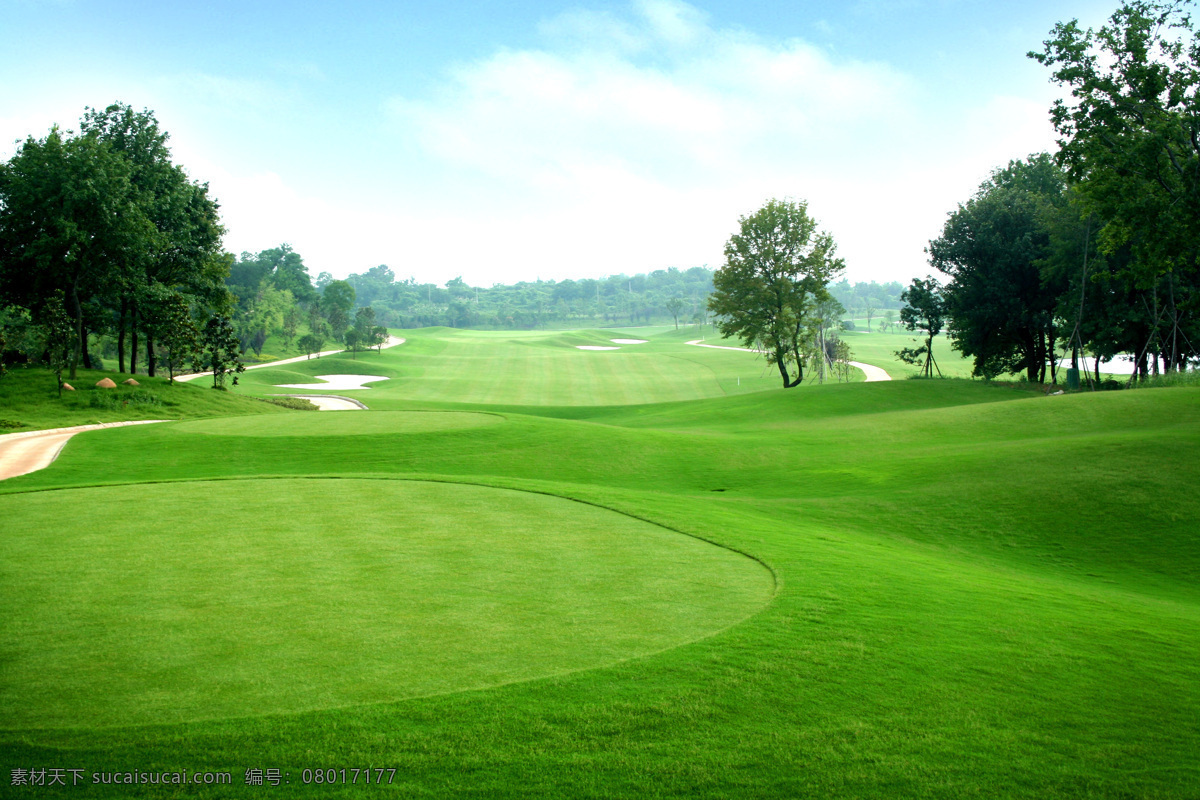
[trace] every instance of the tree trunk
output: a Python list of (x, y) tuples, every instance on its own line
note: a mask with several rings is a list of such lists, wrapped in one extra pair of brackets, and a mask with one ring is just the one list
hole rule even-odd
[(88, 348), (88, 331), (85, 326), (82, 330), (81, 341), (82, 351), (81, 362), (85, 369), (90, 369), (91, 360)]
[(73, 284), (71, 288), (70, 298), (71, 302), (71, 309), (74, 315), (75, 329), (76, 336), (74, 344), (72, 348), (72, 355), (69, 373), (69, 378), (72, 380), (76, 379), (77, 367), (80, 359), (81, 341), (84, 334), (82, 323), (82, 310), (78, 295), (77, 286)]
[(154, 378), (156, 374), (155, 369), (156, 365), (153, 339), (151, 334), (147, 331), (146, 338), (147, 375)]
[(131, 338), (130, 361), (130, 374), (137, 374), (138, 336), (138, 323), (137, 306), (136, 302), (131, 302), (130, 307), (130, 326)]
[(797, 385), (801, 382), (803, 374), (803, 369), (798, 358), (798, 377), (794, 379), (791, 378), (788, 372), (785, 360), (782, 353), (776, 352), (776, 363), (783, 380), (783, 384), (784, 388), (791, 388)]
[(119, 372), (125, 374), (125, 347), (126, 327), (128, 312), (128, 299), (122, 296), (120, 305), (120, 309), (118, 323), (118, 337), (117, 346), (118, 350)]

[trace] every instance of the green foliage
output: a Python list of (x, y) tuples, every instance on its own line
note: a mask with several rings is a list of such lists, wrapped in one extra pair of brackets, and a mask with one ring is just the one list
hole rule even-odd
[(844, 268), (843, 260), (834, 258), (835, 246), (829, 234), (817, 231), (816, 222), (808, 214), (806, 202), (770, 200), (756, 214), (740, 218), (740, 231), (729, 238), (725, 248), (726, 263), (714, 276), (714, 291), (707, 306), (718, 318), (717, 327), (726, 337), (736, 337), (748, 347), (762, 350), (768, 362), (777, 366), (785, 388), (796, 386), (803, 380), (804, 343), (812, 325), (816, 305), (829, 298), (826, 284)]
[(942, 330), (947, 309), (940, 285), (931, 277), (924, 280), (915, 277), (909, 287), (900, 296), (905, 305), (900, 312), (900, 322), (908, 331), (923, 330), (926, 334), (926, 342), (918, 348), (903, 348), (894, 353), (902, 362), (922, 367), (922, 377), (932, 377), (934, 369), (941, 374), (933, 353), (933, 340)]
[(314, 354), (321, 352), (325, 342), (324, 332), (318, 331), (306, 335), (300, 338), (298, 344), (301, 350), (310, 357)]
[(330, 326), (332, 338), (341, 340), (351, 320), (351, 313), (354, 309), (355, 295), (353, 287), (346, 281), (335, 280), (326, 285), (323, 291), (321, 301), (321, 308)]
[(207, 321), (201, 340), (201, 352), (196, 365), (198, 370), (211, 371), (213, 375), (213, 388), (224, 388), (225, 376), (231, 373), (242, 373), (245, 368), (240, 359), (239, 341), (228, 317), (214, 316)]
[(89, 392), (87, 401), (90, 408), (115, 410), (122, 409), (132, 406), (136, 408), (148, 408), (159, 407), (163, 405), (161, 398), (157, 394), (144, 390), (137, 389), (131, 392), (115, 391), (111, 390), (107, 392)]
[(1075, 347), (1085, 346), (1104, 357), (1123, 351), (1136, 354), (1142, 379), (1148, 376), (1147, 356), (1160, 357), (1172, 369), (1182, 368), (1187, 358), (1200, 354), (1200, 157), (1200, 48), (1193, 21), (1181, 2), (1123, 2), (1102, 28), (1082, 30), (1076, 20), (1056, 25), (1042, 51), (1028, 54), (1053, 70), (1053, 80), (1070, 93), (1070, 100), (1057, 100), (1050, 115), (1060, 136), (1059, 162), (1075, 182), (1086, 212), (1097, 221), (1099, 249), (1106, 257), (1078, 282), (1070, 318), (1075, 318)]
[(274, 397), (265, 397), (259, 398), (268, 403), (290, 409), (306, 411), (318, 411), (319, 407), (308, 400), (303, 398), (280, 396)]
[(1059, 215), (1072, 213), (1067, 201), (1065, 177), (1045, 153), (996, 171), (971, 199), (950, 216), (940, 237), (929, 243), (930, 264), (951, 278), (943, 293), (946, 315), (952, 325), (955, 347), (975, 360), (975, 374), (988, 378), (1004, 373), (1024, 372), (1030, 382), (1044, 379), (1048, 361), (1054, 358), (1056, 341), (1055, 310), (1066, 285), (1049, 281), (1041, 266), (1051, 253), (1052, 220)]

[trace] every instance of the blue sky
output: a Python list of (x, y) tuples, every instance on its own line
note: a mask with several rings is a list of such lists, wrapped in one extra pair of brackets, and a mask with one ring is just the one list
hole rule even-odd
[(1114, 2), (800, 2), (362, 3), (102, 3), (83, 0), (0, 0), (0, 159), (12, 156), (17, 139), (75, 126), (84, 108), (118, 101), (152, 109), (171, 137), (174, 157), (220, 201), (230, 251), (259, 250), (287, 242), (303, 255), (311, 273), (349, 274), (387, 263), (400, 276), (441, 283), (461, 274), (470, 284), (588, 277), (722, 262), (722, 246), (739, 221), (773, 196), (807, 200), (810, 212), (834, 237), (852, 280), (902, 280), (928, 273), (923, 247), (994, 167), (1054, 145), (1047, 112), (1056, 92), (1045, 69), (1026, 57), (1060, 20), (1100, 25)]

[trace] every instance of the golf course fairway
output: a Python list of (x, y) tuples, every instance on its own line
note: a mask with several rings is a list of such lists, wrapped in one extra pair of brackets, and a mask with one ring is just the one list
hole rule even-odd
[[(1200, 389), (1189, 387), (1049, 395), (1021, 384), (909, 379), (883, 357), (888, 336), (856, 357), (892, 373), (891, 382), (810, 383), (785, 391), (754, 353), (688, 346), (700, 332), (661, 328), (560, 332), (395, 331), (406, 343), (380, 352), (335, 355), (247, 372), (230, 398), (230, 416), (214, 416), (211, 388), (145, 384), (173, 403), (150, 408), (177, 421), (79, 433), (48, 468), (0, 482), (0, 795), (13, 769), (84, 769), (85, 782), (37, 790), (44, 797), (410, 797), (799, 798), (1197, 798), (1200, 772)], [(387, 376), (354, 393), (368, 411), (292, 411), (252, 400), (335, 374)], [(228, 772), (229, 785), (93, 785), (89, 775), (120, 770)], [(337, 770), (393, 769), (391, 780), (365, 788)], [(279, 770), (280, 787), (246, 785), (248, 770)], [(335, 770), (333, 781), (313, 782), (315, 769)]]

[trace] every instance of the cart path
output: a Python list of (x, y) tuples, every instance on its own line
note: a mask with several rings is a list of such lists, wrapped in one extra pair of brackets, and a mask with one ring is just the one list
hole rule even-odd
[[(291, 358), (247, 366), (246, 370), (273, 367), (310, 360), (311, 356), (300, 356)], [(189, 381), (206, 376), (212, 376), (212, 371), (197, 373), (176, 376), (175, 381)], [(389, 335), (389, 340), (381, 347), (388, 348), (404, 344), (407, 339)], [(326, 356), (344, 352), (344, 350), (331, 350), (317, 353), (316, 357)]]
[[(886, 371), (878, 367), (860, 362), (849, 361), (845, 363), (864, 371), (866, 377), (864, 382), (876, 382), (893, 380)], [(715, 349), (730, 350), (746, 352), (761, 353), (761, 351), (745, 348), (704, 344), (701, 340), (693, 340), (685, 343), (690, 345)]]
[(42, 469), (53, 463), (69, 439), (78, 433), (98, 429), (164, 422), (168, 420), (140, 420), (94, 424), (63, 428), (0, 435), (0, 481)]

